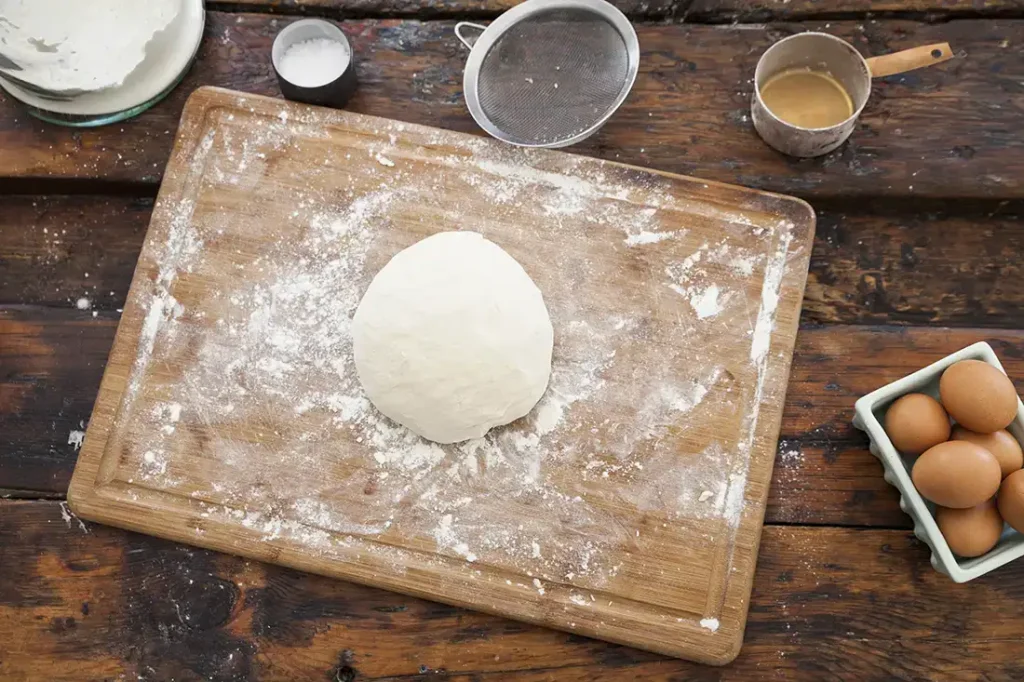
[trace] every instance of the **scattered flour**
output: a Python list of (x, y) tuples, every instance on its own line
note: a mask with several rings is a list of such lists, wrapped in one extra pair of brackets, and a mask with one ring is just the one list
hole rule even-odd
[(672, 231), (666, 232), (654, 232), (642, 231), (636, 234), (629, 234), (624, 241), (628, 246), (632, 246), (653, 244), (676, 237), (677, 233)]
[(743, 276), (748, 277), (753, 274), (756, 265), (759, 259), (756, 256), (748, 255), (749, 256), (737, 257), (728, 262), (728, 267), (736, 273)]
[(77, 522), (79, 529), (84, 533), (88, 534), (90, 531), (86, 524), (71, 511), (66, 501), (60, 501), (59, 506), (62, 519), (70, 529), (73, 521)]
[(797, 449), (780, 450), (780, 457), (782, 462), (789, 464), (797, 463), (803, 461), (803, 454), (801, 450)]
[(581, 594), (575, 593), (571, 593), (569, 599), (570, 602), (579, 606), (586, 606), (588, 607), (592, 605), (594, 601), (593, 594), (589, 599)]
[(718, 618), (705, 618), (700, 621), (700, 626), (713, 632), (717, 632), (720, 624)]
[(85, 432), (80, 430), (71, 430), (69, 433), (67, 444), (73, 446), (77, 452), (81, 447), (85, 436)]
[[(768, 254), (741, 217), (674, 198), (665, 184), (636, 187), (621, 180), (624, 169), (574, 157), (551, 157), (490, 142), (410, 127), (421, 148), (398, 142), (399, 124), (367, 119), (391, 144), (367, 136), (347, 153), (323, 142), (325, 113), (291, 113), (225, 123), (190, 152), (188, 174), (171, 180), (197, 186), (197, 201), (163, 198), (154, 211), (163, 232), (151, 235), (140, 265), (153, 277), (133, 293), (132, 314), (142, 321), (138, 349), (127, 383), (122, 429), (147, 434), (135, 455), (136, 478), (163, 489), (187, 489), (202, 517), (229, 520), (259, 532), (265, 542), (292, 542), (329, 557), (371, 553), (399, 573), (408, 569), (407, 545), (526, 576), (541, 596), (551, 582), (567, 581), (581, 589), (600, 590), (619, 574), (622, 547), (642, 542), (629, 512), (662, 516), (682, 542), (701, 542), (709, 523), (735, 530), (742, 516), (747, 469), (757, 419), (736, 420), (735, 434), (712, 438), (689, 426), (717, 414), (723, 421), (758, 409), (767, 358), (757, 339), (771, 334), (788, 242)], [(489, 232), (500, 222), (505, 232), (491, 236), (522, 261), (542, 290), (557, 330), (550, 388), (530, 416), (471, 441), (448, 446), (429, 443), (376, 413), (355, 378), (350, 335), (351, 318), (370, 279), (392, 254), (438, 226)], [(264, 160), (275, 150), (304, 145), (323, 151), (322, 161), (287, 177)], [(623, 297), (621, 282), (609, 282), (606, 274), (639, 264), (665, 276)], [(723, 288), (720, 276), (765, 273), (759, 300)], [(694, 241), (686, 225), (691, 216), (727, 226), (719, 244)], [(730, 367), (708, 366), (708, 347), (731, 343), (751, 363)], [(291, 202), (250, 190), (267, 175), (271, 182), (290, 182)], [(161, 366), (179, 356), (188, 358), (181, 381), (161, 383)], [(221, 210), (203, 194), (213, 186), (246, 209)], [(455, 149), (435, 166), (425, 166), (426, 148)], [(526, 251), (541, 242), (552, 246), (536, 267)], [(461, 196), (444, 195), (441, 175)], [(680, 294), (661, 296), (667, 284)]]
[(784, 231), (781, 236), (776, 257), (770, 260), (766, 269), (763, 282), (761, 296), (761, 304), (758, 310), (756, 325), (753, 332), (753, 341), (750, 354), (751, 360), (756, 364), (761, 364), (767, 353), (774, 325), (775, 312), (778, 305), (780, 289), (792, 236), (790, 232)]
[(702, 320), (717, 315), (723, 308), (719, 300), (719, 286), (712, 284), (704, 289), (691, 294), (689, 301), (697, 315), (698, 319)]

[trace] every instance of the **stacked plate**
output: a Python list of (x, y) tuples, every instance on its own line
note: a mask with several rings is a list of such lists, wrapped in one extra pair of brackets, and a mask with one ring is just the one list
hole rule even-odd
[[(165, 97), (182, 79), (194, 60), (202, 37), (205, 20), (203, 0), (179, 0), (180, 4), (167, 24), (155, 32), (145, 45), (144, 55), (132, 70), (114, 84), (94, 89), (79, 87), (50, 96), (44, 88), (32, 87), (31, 70), (0, 70), (0, 85), (8, 94), (26, 105), (30, 113), (46, 121), (68, 126), (87, 127), (122, 121), (146, 110)], [(117, 42), (115, 38), (96, 33), (91, 39), (101, 42)], [(29, 85), (17, 83), (19, 73)], [(18, 55), (8, 55), (16, 62)], [(0, 43), (0, 52), (4, 52), (4, 45)]]

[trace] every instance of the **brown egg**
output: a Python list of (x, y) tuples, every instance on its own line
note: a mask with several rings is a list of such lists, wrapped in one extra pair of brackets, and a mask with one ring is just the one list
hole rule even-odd
[(932, 447), (918, 458), (911, 472), (914, 485), (925, 498), (941, 506), (960, 509), (973, 507), (992, 497), (999, 488), (1001, 477), (1000, 466), (995, 457), (982, 447), (966, 441), (949, 441)]
[(903, 396), (894, 402), (886, 411), (884, 428), (894, 446), (901, 452), (915, 455), (920, 454), (932, 447), (949, 439), (951, 425), (948, 415), (940, 403), (928, 395), (917, 393), (911, 393)]
[(952, 440), (968, 441), (976, 444), (984, 448), (994, 455), (999, 462), (1003, 478), (1020, 469), (1024, 466), (1024, 453), (1019, 443), (1008, 431), (1002, 430), (989, 434), (982, 434), (967, 430), (960, 426), (953, 428)]
[(1019, 532), (1024, 532), (1024, 470), (1020, 470), (1007, 476), (1000, 487), (997, 500), (999, 512), (1009, 525)]
[(1006, 428), (1016, 416), (1018, 404), (1017, 393), (1010, 379), (999, 370), (985, 362), (977, 360), (963, 360), (947, 368), (940, 379), (940, 397), (945, 408), (955, 421), (970, 430), (980, 433), (990, 433)]
[(950, 548), (954, 553), (963, 557), (976, 557), (986, 553), (996, 545), (1002, 533), (1004, 525), (996, 506), (995, 500), (988, 500), (978, 505), (965, 509), (937, 508), (935, 518), (940, 530)]

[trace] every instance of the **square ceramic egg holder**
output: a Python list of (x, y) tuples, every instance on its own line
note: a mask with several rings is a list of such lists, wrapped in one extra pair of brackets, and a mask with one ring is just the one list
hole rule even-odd
[[(900, 507), (914, 520), (914, 535), (931, 547), (931, 566), (959, 583), (967, 582), (1024, 555), (1024, 536), (1006, 525), (998, 544), (990, 551), (979, 557), (968, 559), (955, 556), (940, 531), (934, 517), (935, 505), (923, 498), (912, 483), (911, 470), (916, 457), (901, 455), (893, 445), (882, 425), (887, 408), (898, 398), (909, 393), (923, 393), (938, 399), (939, 380), (945, 369), (957, 362), (968, 359), (981, 360), (1006, 373), (988, 342), (979, 342), (946, 357), (924, 368), (885, 386), (859, 399), (855, 406), (854, 426), (869, 435), (871, 453), (880, 460), (884, 468), (884, 479), (900, 491)], [(1024, 443), (1024, 405), (1018, 396), (1017, 416), (1007, 429), (1019, 443)]]

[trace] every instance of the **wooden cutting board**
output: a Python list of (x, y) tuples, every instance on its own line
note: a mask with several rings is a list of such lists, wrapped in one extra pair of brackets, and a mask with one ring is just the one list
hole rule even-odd
[[(474, 136), (204, 87), (190, 97), (69, 492), (74, 512), (94, 521), (713, 664), (729, 662), (740, 647), (813, 235), (814, 216), (808, 205), (795, 199), (549, 151), (527, 151)], [(532, 414), (479, 440), (442, 447), (423, 441), (379, 415), (366, 400), (352, 370), (350, 319), (371, 277), (400, 249), (446, 228), (480, 231), (515, 257), (543, 291), (556, 334), (551, 385)]]

